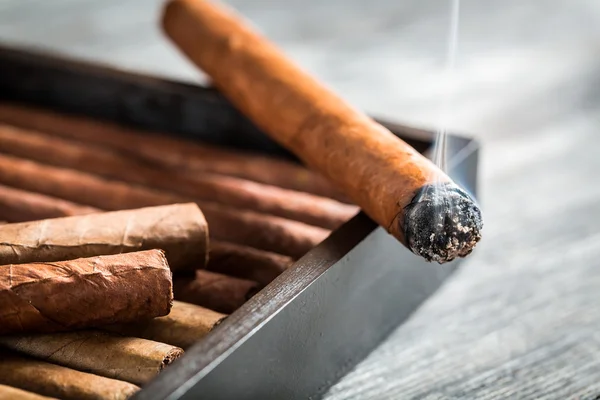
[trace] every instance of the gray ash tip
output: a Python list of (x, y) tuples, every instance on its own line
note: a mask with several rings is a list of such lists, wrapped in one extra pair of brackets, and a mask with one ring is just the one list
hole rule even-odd
[(404, 219), (401, 223), (409, 247), (414, 253), (423, 257), (429, 261), (435, 261), (441, 264), (453, 260), (457, 257), (464, 257), (471, 253), (476, 244), (480, 240), (483, 223), (480, 209), (472, 197), (452, 183), (429, 184), (420, 189), (409, 205), (405, 207)]

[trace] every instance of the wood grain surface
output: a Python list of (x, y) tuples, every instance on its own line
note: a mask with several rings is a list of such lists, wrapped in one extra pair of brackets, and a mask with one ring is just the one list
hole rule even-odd
[[(477, 136), (482, 144), (481, 200), (486, 223), (483, 242), (455, 276), (405, 324), (327, 394), (326, 399), (595, 399), (600, 393), (600, 185), (597, 177), (600, 166), (600, 2), (594, 0), (550, 1), (530, 0), (463, 0), (461, 6), (460, 40), (452, 85), (443, 85), (449, 1), (423, 0), (329, 0), (229, 0), (295, 60), (365, 111), (420, 127), (437, 128), (444, 110), (448, 129)], [(158, 29), (159, 0), (54, 0), (0, 0), (0, 41), (53, 49), (69, 55), (186, 81), (201, 82), (204, 78), (168, 44)]]

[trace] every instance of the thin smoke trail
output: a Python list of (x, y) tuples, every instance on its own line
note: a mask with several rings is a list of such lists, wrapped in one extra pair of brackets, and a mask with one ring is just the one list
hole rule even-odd
[(456, 58), (458, 43), (459, 24), (460, 12), (460, 0), (450, 0), (451, 4), (450, 23), (448, 37), (446, 59), (446, 64), (443, 79), (443, 85), (441, 97), (440, 114), (439, 123), (434, 144), (433, 162), (443, 171), (447, 171), (446, 149), (448, 104), (451, 91), (451, 85), (454, 81), (453, 76)]

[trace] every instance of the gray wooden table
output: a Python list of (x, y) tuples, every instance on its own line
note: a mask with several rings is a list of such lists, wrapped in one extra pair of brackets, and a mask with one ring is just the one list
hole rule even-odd
[[(454, 80), (449, 93), (447, 128), (477, 136), (483, 144), (481, 195), (486, 221), (484, 241), (464, 266), (417, 314), (329, 392), (326, 399), (591, 399), (600, 394), (600, 156), (600, 3), (596, 0), (463, 0), (461, 6), (460, 41)], [(449, 2), (436, 0), (237, 0), (229, 1), (286, 50), (289, 55), (360, 108), (375, 114), (426, 127), (438, 127), (444, 95), (443, 77)], [(47, 47), (74, 56), (194, 82), (203, 78), (170, 47), (157, 28), (160, 0), (0, 0), (0, 41)]]

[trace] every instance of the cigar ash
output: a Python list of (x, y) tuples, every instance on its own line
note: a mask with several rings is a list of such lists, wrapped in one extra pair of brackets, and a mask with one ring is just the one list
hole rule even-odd
[(457, 257), (464, 257), (471, 253), (476, 244), (481, 238), (481, 233), (483, 222), (480, 209), (472, 197), (453, 183), (440, 183), (426, 185), (420, 189), (411, 202), (404, 210), (404, 221), (401, 221), (407, 244), (414, 253), (423, 257), (428, 261), (435, 261), (441, 264), (453, 260)]

